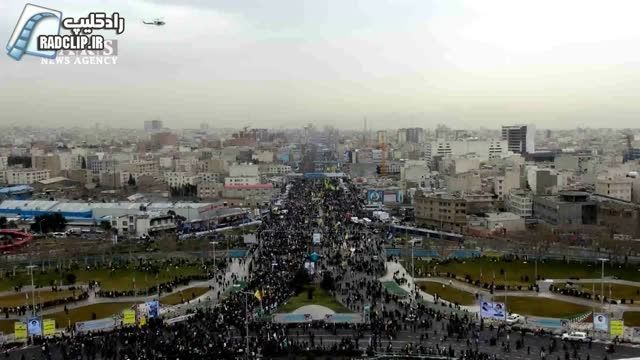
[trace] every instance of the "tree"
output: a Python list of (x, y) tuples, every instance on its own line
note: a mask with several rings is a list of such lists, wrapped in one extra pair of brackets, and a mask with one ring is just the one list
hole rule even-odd
[(296, 272), (290, 283), (290, 284), (294, 289), (296, 293), (297, 294), (301, 293), (306, 285), (310, 282), (310, 277), (307, 271), (304, 267), (300, 267)]
[(112, 226), (110, 221), (106, 220), (102, 220), (100, 223), (100, 228), (105, 231), (108, 231), (112, 229)]
[(7, 228), (7, 218), (3, 216), (4, 217), (0, 217), (0, 229), (4, 229)]
[(82, 157), (81, 160), (81, 169), (86, 169), (87, 167), (86, 161), (84, 157)]
[(76, 275), (73, 273), (67, 273), (65, 276), (65, 280), (68, 285), (70, 285), (75, 284), (76, 280)]
[(35, 232), (39, 231), (43, 233), (55, 232), (64, 231), (67, 222), (65, 218), (59, 213), (54, 213), (52, 214), (48, 214), (40, 215), (36, 216), (33, 224), (31, 224), (31, 230)]
[(136, 185), (136, 181), (132, 174), (129, 174), (129, 178), (127, 183), (128, 183), (129, 186), (134, 186)]
[(320, 285), (321, 288), (327, 291), (333, 291), (335, 288), (335, 281), (331, 273), (327, 271), (325, 271), (322, 279)]

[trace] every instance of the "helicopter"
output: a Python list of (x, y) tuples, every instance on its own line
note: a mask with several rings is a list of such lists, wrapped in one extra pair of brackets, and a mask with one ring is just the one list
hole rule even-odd
[(144, 21), (143, 19), (143, 24), (160, 26), (165, 25), (165, 21), (161, 18), (157, 18), (151, 21)]

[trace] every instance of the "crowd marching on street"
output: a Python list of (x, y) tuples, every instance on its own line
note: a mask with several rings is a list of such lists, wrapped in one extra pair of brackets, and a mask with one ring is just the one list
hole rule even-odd
[[(210, 359), (258, 358), (293, 358), (313, 354), (330, 358), (350, 358), (385, 354), (426, 355), (465, 359), (611, 359), (602, 344), (561, 343), (558, 339), (513, 332), (504, 327), (486, 324), (474, 314), (422, 301), (414, 291), (403, 297), (390, 294), (378, 279), (385, 274), (384, 236), (374, 225), (351, 222), (351, 217), (364, 217), (364, 197), (348, 179), (298, 179), (287, 185), (281, 204), (273, 208), (257, 230), (258, 244), (252, 246), (247, 255), (248, 274), (245, 288), (231, 293), (225, 298), (218, 292), (216, 305), (195, 310), (195, 315), (187, 320), (171, 324), (153, 318), (145, 327), (120, 328), (107, 333), (77, 334), (60, 338), (37, 340), (35, 346), (6, 352), (4, 357), (14, 359)], [(316, 321), (297, 324), (278, 324), (269, 317), (300, 290), (300, 274), (311, 252), (319, 253), (319, 259), (310, 279), (316, 283), (327, 277), (333, 279), (332, 293), (343, 306), (353, 313), (363, 314), (364, 322), (344, 324)], [(615, 355), (640, 353), (634, 349), (618, 345)], [(312, 244), (313, 233), (322, 233), (320, 244)], [(219, 282), (232, 285), (220, 277)]]

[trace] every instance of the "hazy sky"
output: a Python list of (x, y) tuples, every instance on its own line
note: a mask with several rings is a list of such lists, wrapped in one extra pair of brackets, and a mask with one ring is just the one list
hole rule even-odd
[[(256, 127), (298, 126), (309, 122), (360, 129), (365, 115), (374, 129), (408, 126), (432, 127), (441, 122), (457, 128), (492, 127), (513, 123), (534, 122), (539, 127), (639, 127), (640, 112), (640, 28), (637, 24), (640, 1), (452, 0), (120, 0), (32, 0), (36, 4), (58, 9), (66, 16), (82, 16), (91, 11), (119, 12), (127, 20), (125, 33), (117, 37), (109, 33), (104, 36), (119, 39), (118, 65), (42, 65), (39, 58), (27, 56), (17, 63), (3, 52), (24, 2), (13, 0), (0, 0), (0, 42), (4, 48), (0, 58), (0, 124), (12, 123), (34, 125), (88, 125), (109, 122), (115, 127), (141, 127), (144, 120), (159, 118), (169, 127), (195, 127), (205, 121), (213, 127), (250, 125)], [(167, 24), (162, 27), (143, 25), (141, 20), (163, 17)]]

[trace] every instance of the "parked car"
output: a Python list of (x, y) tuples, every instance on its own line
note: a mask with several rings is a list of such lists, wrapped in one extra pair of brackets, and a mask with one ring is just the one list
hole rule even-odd
[(514, 313), (512, 313), (507, 317), (506, 322), (509, 325), (513, 325), (523, 321), (523, 317), (521, 315)]
[(575, 332), (563, 333), (561, 339), (563, 340), (570, 341), (574, 341), (587, 342), (589, 339), (586, 334), (587, 333), (578, 331), (573, 331)]

